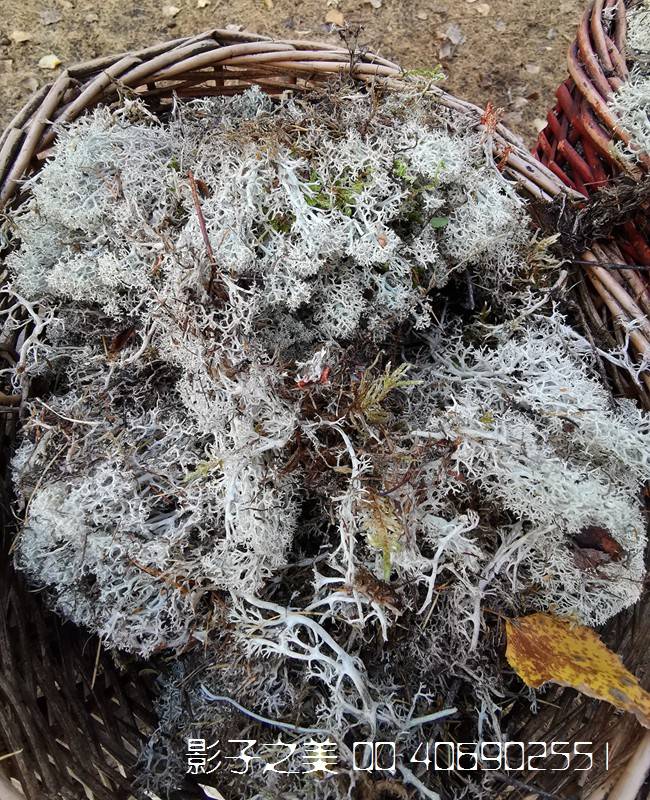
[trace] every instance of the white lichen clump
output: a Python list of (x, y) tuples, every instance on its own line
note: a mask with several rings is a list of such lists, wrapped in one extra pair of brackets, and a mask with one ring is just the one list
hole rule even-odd
[(640, 153), (650, 154), (650, 2), (646, 1), (629, 11), (626, 45), (633, 63), (629, 77), (611, 98), (611, 107), (620, 118), (623, 128), (632, 135), (634, 155)]
[[(103, 109), (61, 131), (54, 154), (31, 184), (31, 196), (11, 220), (10, 233), (19, 243), (8, 260), (13, 298), (5, 326), (20, 331), (20, 357), (9, 377), (23, 398), (22, 438), (13, 461), (13, 476), (25, 521), (16, 546), (16, 561), (65, 617), (98, 633), (106, 645), (145, 656), (163, 650), (179, 653), (198, 644), (221, 666), (195, 681), (193, 706), (214, 729), (247, 708), (270, 721), (297, 717), (304, 736), (325, 732), (345, 750), (344, 734), (353, 725), (357, 738), (389, 737), (415, 744), (453, 679), (472, 680), (480, 727), (499, 732), (496, 698), (501, 683), (488, 638), (495, 619), (484, 616), (484, 606), (510, 615), (541, 607), (597, 625), (635, 601), (642, 587), (645, 528), (638, 492), (650, 475), (650, 421), (630, 403), (614, 401), (593, 374), (590, 349), (562, 320), (526, 280), (540, 249), (527, 223), (524, 205), (493, 163), (480, 134), (418, 93), (372, 97), (345, 86), (330, 96), (273, 103), (257, 89), (233, 99), (203, 100), (176, 107), (164, 123), (131, 101), (114, 113)], [(589, 529), (603, 530), (618, 549), (616, 557), (580, 547)], [(400, 762), (401, 779), (420, 790), (428, 781)], [(314, 796), (337, 797), (338, 786), (324, 781)], [(179, 729), (177, 701), (168, 700), (170, 729)], [(275, 787), (286, 796), (296, 775)]]
[(650, 61), (645, 67), (635, 66), (629, 78), (614, 95), (611, 104), (615, 112), (619, 115), (624, 129), (631, 134), (634, 145), (634, 153), (638, 154), (639, 150), (646, 154), (650, 153)]
[(647, 0), (644, 0), (628, 10), (627, 17), (626, 45), (633, 56), (647, 61), (650, 57), (650, 2)]

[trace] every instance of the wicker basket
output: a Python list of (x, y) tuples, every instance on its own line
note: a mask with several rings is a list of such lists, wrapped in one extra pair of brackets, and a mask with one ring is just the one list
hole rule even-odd
[[(596, 238), (575, 261), (578, 310), (584, 330), (596, 344), (615, 349), (624, 342), (625, 329), (632, 319), (640, 320), (639, 328), (630, 338), (629, 347), (637, 356), (650, 358), (650, 257), (648, 213), (650, 194), (650, 158), (641, 154), (639, 163), (631, 164), (615, 146), (619, 142), (634, 147), (629, 133), (623, 129), (607, 102), (628, 77), (625, 49), (628, 5), (621, 0), (593, 0), (584, 14), (577, 35), (568, 52), (569, 77), (557, 88), (557, 104), (547, 115), (547, 127), (541, 131), (533, 153), (570, 187), (589, 199), (587, 214), (606, 208), (615, 210), (614, 216), (608, 215)], [(539, 714), (518, 730), (515, 737), (528, 741), (589, 741), (600, 754), (608, 747), (610, 769), (605, 771), (603, 758), (589, 774), (570, 771), (537, 776), (534, 784), (555, 796), (603, 800), (607, 796), (632, 798), (636, 795), (621, 793), (626, 780), (625, 770), (637, 753), (648, 761), (650, 738), (633, 718), (617, 713), (613, 707), (568, 690), (555, 690), (546, 695)], [(650, 599), (647, 590), (635, 607), (619, 615), (606, 626), (603, 635), (610, 648), (621, 655), (627, 667), (639, 677), (644, 689), (650, 690)], [(646, 409), (650, 408), (650, 371), (640, 374), (642, 385), (632, 385), (627, 374), (607, 364), (603, 364), (614, 387), (621, 394), (635, 395)], [(638, 800), (650, 798), (648, 782), (639, 790)], [(646, 507), (650, 497), (646, 489)], [(527, 797), (525, 792), (513, 796)]]
[[(592, 200), (591, 206), (601, 211), (607, 206), (603, 220), (593, 211), (589, 249), (578, 259), (582, 269), (579, 289), (585, 329), (589, 330), (595, 341), (615, 350), (624, 342), (626, 326), (634, 319), (641, 321), (630, 337), (631, 350), (640, 358), (650, 359), (650, 272), (639, 267), (650, 267), (650, 258), (648, 210), (650, 206), (650, 155), (642, 154), (633, 164), (616, 145), (635, 147), (629, 132), (624, 129), (609, 104), (612, 95), (628, 78), (625, 48), (627, 9), (632, 3), (621, 0), (594, 0), (584, 14), (577, 35), (568, 52), (568, 78), (556, 90), (557, 104), (547, 115), (547, 126), (540, 134), (533, 154), (567, 185)], [(646, 407), (650, 407), (650, 373), (647, 369), (640, 375), (642, 386), (632, 387), (624, 373), (610, 368), (608, 374), (621, 395), (635, 393)], [(598, 193), (605, 198), (604, 203), (598, 203)]]
[[(14, 754), (0, 761), (0, 794), (13, 792), (28, 798), (94, 798), (109, 800), (138, 796), (132, 787), (133, 770), (139, 749), (154, 727), (155, 675), (161, 662), (119, 661), (103, 651), (97, 640), (47, 611), (12, 568), (9, 536), (2, 550), (0, 641), (0, 754)], [(164, 116), (176, 95), (183, 98), (236, 94), (257, 83), (272, 96), (314, 89), (343, 73), (363, 84), (382, 83), (398, 88), (410, 80), (395, 64), (371, 53), (358, 53), (342, 47), (304, 41), (277, 41), (247, 33), (213, 30), (195, 37), (180, 39), (137, 52), (97, 59), (65, 70), (52, 85), (45, 86), (21, 110), (0, 139), (0, 210), (22, 198), (22, 180), (40, 168), (57, 133), (51, 122), (70, 122), (98, 104), (110, 104), (126, 93), (143, 98), (154, 112)], [(499, 123), (492, 110), (484, 111), (431, 86), (441, 105), (466, 113), (492, 150), (495, 166), (507, 173), (527, 195), (547, 205), (560, 194), (571, 203), (583, 197), (578, 188), (566, 188), (561, 177), (526, 150), (519, 139)], [(18, 399), (2, 394), (2, 473), (4, 477), (19, 416)], [(16, 359), (16, 341), (1, 341), (0, 354), (11, 363)], [(202, 790), (188, 778), (188, 784), (176, 797), (204, 797)], [(2, 483), (4, 498), (9, 500), (10, 488), (5, 476)]]

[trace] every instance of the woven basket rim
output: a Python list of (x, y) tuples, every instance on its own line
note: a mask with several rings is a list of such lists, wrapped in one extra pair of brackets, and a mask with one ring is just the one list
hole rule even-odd
[[(86, 61), (66, 68), (53, 83), (44, 86), (30, 98), (10, 122), (0, 137), (0, 211), (7, 205), (34, 164), (45, 159), (56, 134), (56, 125), (71, 122), (93, 107), (115, 97), (121, 89), (144, 99), (156, 98), (159, 103), (172, 97), (192, 97), (239, 92), (254, 82), (275, 96), (287, 91), (309, 91), (336, 75), (346, 74), (367, 85), (378, 83), (396, 89), (415, 84), (416, 79), (393, 62), (371, 52), (353, 52), (342, 46), (308, 40), (280, 39), (216, 28), (194, 36), (184, 37), (150, 47)], [(574, 200), (580, 197), (549, 169), (534, 158), (518, 137), (495, 119), (491, 136), (494, 155), (504, 162), (505, 171), (533, 197), (547, 202), (562, 192)], [(481, 128), (486, 110), (454, 96), (428, 81), (425, 91), (435, 96), (441, 105), (469, 116), (477, 129)]]

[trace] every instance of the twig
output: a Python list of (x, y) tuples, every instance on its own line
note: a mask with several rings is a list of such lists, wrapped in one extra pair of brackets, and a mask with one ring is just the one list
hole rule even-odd
[(62, 414), (51, 407), (39, 398), (34, 398), (49, 411), (58, 417), (68, 422), (95, 427), (101, 426), (104, 423), (100, 421), (96, 421), (84, 420), (67, 416)]
[(211, 295), (217, 267), (216, 260), (209, 238), (205, 221), (201, 207), (197, 184), (191, 169), (188, 173), (188, 178), (202, 236), (210, 263), (210, 276), (207, 291)]
[(600, 261), (572, 260), (573, 264), (585, 266), (598, 266), (615, 270), (626, 270), (626, 269), (638, 271), (650, 271), (650, 266), (638, 264), (630, 264), (614, 262)]
[(469, 270), (466, 268), (464, 272), (467, 288), (467, 296), (466, 307), (468, 311), (473, 311), (475, 308), (474, 290), (473, 285), (472, 278)]
[(94, 688), (98, 672), (102, 641), (98, 639), (97, 647), (93, 671), (90, 688), (92, 692)]
[(0, 756), (0, 761), (2, 761), (10, 758), (20, 754), (23, 752), (23, 748), (7, 753)]

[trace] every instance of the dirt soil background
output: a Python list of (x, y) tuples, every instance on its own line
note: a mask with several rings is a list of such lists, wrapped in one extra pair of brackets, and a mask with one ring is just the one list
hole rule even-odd
[(29, 95), (68, 65), (100, 55), (132, 49), (212, 28), (233, 25), (269, 36), (337, 41), (337, 25), (363, 25), (360, 43), (410, 69), (429, 68), (441, 63), (446, 75), (445, 87), (454, 93), (483, 105), (489, 100), (505, 110), (505, 121), (531, 144), (553, 100), (555, 87), (566, 76), (566, 50), (575, 33), (586, 0), (434, 0), (203, 0), (0, 0), (0, 126), (7, 123)]

